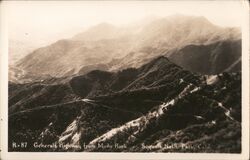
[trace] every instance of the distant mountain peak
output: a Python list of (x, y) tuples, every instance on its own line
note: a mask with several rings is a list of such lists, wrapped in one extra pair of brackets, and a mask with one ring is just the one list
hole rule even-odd
[(208, 22), (212, 24), (206, 17), (202, 16), (201, 16), (185, 15), (177, 13), (177, 14), (170, 15), (165, 17), (166, 18), (162, 18), (162, 19), (169, 20), (179, 21), (180, 20), (184, 22), (188, 20), (188, 21), (193, 20), (201, 21), (202, 22), (206, 22), (206, 23)]
[(117, 35), (119, 28), (109, 23), (100, 23), (90, 28), (84, 32), (81, 33), (74, 36), (73, 39), (73, 40), (88, 41), (94, 41), (106, 39), (111, 39)]
[[(241, 39), (241, 31), (236, 28), (227, 28), (219, 27), (211, 23), (204, 16), (188, 16), (179, 14), (175, 14), (164, 18), (157, 18), (154, 20), (147, 23), (142, 22), (133, 26), (118, 27), (108, 23), (101, 23), (77, 35), (71, 39), (57, 41), (51, 45), (36, 50), (32, 53), (22, 59), (17, 63), (18, 67), (25, 71), (25, 73), (37, 73), (38, 69), (40, 74), (50, 75), (57, 77), (72, 74), (77, 74), (81, 69), (81, 73), (89, 72), (93, 69), (101, 69), (110, 71), (114, 71), (132, 67), (137, 68), (148, 62), (156, 57), (159, 64), (169, 62), (165, 57), (157, 57), (163, 55), (169, 56), (174, 52), (186, 46), (195, 45), (200, 46), (212, 44), (224, 41), (232, 41)], [(183, 67), (182, 63), (174, 62)], [(181, 58), (185, 62), (187, 57)], [(219, 50), (215, 49), (216, 53), (219, 54)], [(205, 73), (209, 69), (205, 68)], [(209, 48), (206, 50), (210, 51), (212, 49)], [(198, 65), (198, 62), (193, 63)], [(194, 67), (199, 69), (201, 67)]]

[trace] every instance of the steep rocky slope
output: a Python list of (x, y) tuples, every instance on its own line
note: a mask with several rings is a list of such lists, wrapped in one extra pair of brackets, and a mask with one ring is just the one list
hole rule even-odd
[[(136, 69), (132, 68), (117, 72), (93, 71), (87, 74), (70, 78), (54, 78), (39, 82), (23, 84), (10, 84), (9, 89), (10, 96), (9, 101), (9, 151), (86, 151), (147, 152), (224, 152), (239, 153), (241, 149), (241, 73), (223, 73), (216, 75), (205, 76), (197, 75), (185, 70), (171, 62), (166, 57), (159, 57)], [(27, 140), (27, 148), (12, 148), (13, 142), (22, 142)]]

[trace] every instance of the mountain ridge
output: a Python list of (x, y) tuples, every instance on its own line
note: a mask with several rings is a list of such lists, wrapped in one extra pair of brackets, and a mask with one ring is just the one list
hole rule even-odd
[[(213, 43), (220, 43), (224, 41), (234, 41), (241, 39), (241, 31), (236, 28), (224, 28), (213, 25), (208, 20), (203, 17), (180, 16), (175, 20), (176, 16), (168, 17), (151, 21), (140, 28), (128, 28), (130, 29), (116, 27), (105, 24), (98, 25), (80, 34), (86, 34), (83, 39), (79, 38), (76, 41), (74, 38), (65, 40), (61, 40), (49, 46), (41, 48), (36, 50), (19, 61), (16, 66), (21, 71), (22, 76), (16, 79), (29, 79), (29, 75), (36, 75), (39, 80), (39, 74), (51, 76), (54, 77), (62, 77), (72, 75), (76, 75), (80, 73), (86, 73), (94, 69), (98, 69), (102, 68), (108, 71), (115, 71), (131, 67), (136, 68), (160, 55), (164, 55), (169, 52), (174, 53), (182, 48), (189, 45), (209, 45)], [(175, 62), (183, 67), (181, 63), (175, 61)], [(205, 71), (206, 75), (211, 71)], [(239, 48), (235, 51), (238, 52)], [(111, 31), (105, 31), (106, 29)], [(191, 69), (190, 71), (195, 71)], [(41, 73), (36, 73), (38, 71)]]
[[(70, 78), (67, 82), (59, 80), (22, 84), (10, 84), (9, 89), (10, 94), (9, 101), (9, 127), (9, 144), (13, 141), (17, 142), (26, 140), (28, 144), (27, 148), (21, 149), (13, 148), (9, 145), (9, 151), (31, 151), (44, 152), (50, 151), (59, 152), (63, 151), (112, 152), (206, 152), (239, 153), (241, 149), (240, 143), (241, 135), (240, 131), (241, 129), (241, 73), (223, 73), (211, 76), (207, 76), (197, 75), (191, 72), (187, 71), (170, 61), (165, 56), (160, 56), (136, 69), (129, 68), (125, 70), (116, 72), (109, 72), (96, 70), (83, 75)], [(34, 142), (45, 145), (54, 144), (62, 147), (54, 148), (34, 148)], [(106, 145), (111, 144), (125, 145), (125, 147), (117, 148), (99, 148), (98, 144)], [(177, 146), (170, 148), (165, 148), (164, 146), (174, 144)], [(192, 147), (182, 148), (180, 144), (194, 146)], [(92, 145), (97, 147), (91, 148), (85, 148), (86, 145)], [(70, 145), (79, 147), (65, 147)], [(198, 147), (201, 143), (202, 147)]]

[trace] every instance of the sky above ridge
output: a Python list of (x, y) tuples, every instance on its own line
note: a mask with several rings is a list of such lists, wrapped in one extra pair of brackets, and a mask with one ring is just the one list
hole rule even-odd
[(31, 40), (29, 41), (45, 42), (63, 38), (69, 38), (91, 26), (104, 22), (110, 23), (116, 25), (123, 25), (135, 22), (148, 17), (163, 17), (175, 14), (179, 14), (195, 16), (203, 16), (216, 25), (227, 27), (240, 27), (242, 24), (242, 11), (244, 4), (238, 1), (192, 1), (111, 1), (94, 1), (90, 2), (86, 1), (8, 1), (3, 2), (4, 13), (7, 14), (8, 19), (9, 39), (13, 39), (22, 41)]

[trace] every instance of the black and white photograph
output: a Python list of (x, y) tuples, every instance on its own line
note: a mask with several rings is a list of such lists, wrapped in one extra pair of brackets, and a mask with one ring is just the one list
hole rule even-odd
[(1, 112), (1, 124), (6, 124), (6, 128), (1, 128), (2, 137), (1, 150), (6, 150), (6, 154), (2, 153), (3, 157), (13, 153), (36, 153), (40, 155), (48, 153), (92, 154), (122, 154), (125, 159), (127, 154), (153, 154), (170, 155), (181, 154), (181, 159), (185, 159), (185, 154), (225, 154), (230, 160), (230, 155), (243, 159), (249, 157), (249, 119), (249, 48), (247, 19), (249, 12), (249, 1), (240, 1), (4, 1), (0, 2), (2, 17), (7, 22), (6, 51), (1, 57), (6, 59), (1, 61)]

